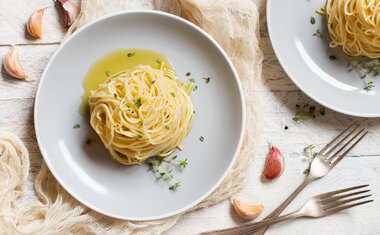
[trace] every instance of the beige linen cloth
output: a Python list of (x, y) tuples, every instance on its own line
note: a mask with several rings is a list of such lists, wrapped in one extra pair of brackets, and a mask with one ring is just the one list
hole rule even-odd
[[(81, 6), (81, 12), (77, 22), (69, 29), (69, 34), (94, 19), (103, 15), (120, 10), (135, 9), (153, 9), (168, 12), (184, 18), (201, 27), (213, 37), (224, 49), (230, 57), (239, 74), (245, 95), (247, 115), (244, 141), (238, 157), (233, 167), (224, 181), (210, 196), (190, 210), (194, 210), (212, 205), (225, 199), (237, 192), (247, 177), (248, 172), (259, 142), (259, 137), (261, 130), (261, 109), (259, 104), (257, 91), (261, 74), (261, 68), (262, 56), (258, 46), (259, 39), (258, 14), (256, 7), (251, 0), (142, 0), (83, 0)], [(27, 149), (17, 137), (9, 133), (0, 133), (0, 230), (2, 234), (159, 234), (173, 226), (182, 214), (163, 219), (151, 221), (128, 221), (111, 218), (91, 210), (78, 202), (59, 185), (44, 163), (35, 180), (35, 191), (40, 200), (22, 209), (17, 199), (23, 196), (26, 192), (26, 182), (29, 172), (29, 157)]]

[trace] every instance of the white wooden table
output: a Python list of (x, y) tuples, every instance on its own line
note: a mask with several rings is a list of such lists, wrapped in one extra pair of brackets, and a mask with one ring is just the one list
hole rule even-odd
[[(330, 140), (333, 136), (355, 120), (362, 119), (340, 114), (327, 108), (325, 116), (295, 124), (292, 118), (295, 114), (295, 104), (308, 102), (309, 98), (298, 89), (287, 76), (278, 62), (271, 47), (266, 26), (265, 13), (265, 0), (254, 0), (259, 6), (261, 16), (261, 48), (264, 55), (262, 85), (259, 90), (264, 109), (265, 125), (260, 152), (255, 158), (248, 184), (235, 196), (251, 204), (264, 204), (265, 209), (257, 220), (263, 218), (288, 196), (291, 192), (304, 178), (303, 170), (308, 166), (308, 160), (301, 154), (305, 145), (313, 144), (320, 148)], [(11, 48), (11, 44), (19, 45), (22, 63), (28, 75), (38, 80), (34, 82), (25, 82), (10, 78), (2, 66), (0, 81), (0, 129), (15, 133), (23, 140), (30, 152), (31, 164), (31, 175), (29, 179), (28, 189), (32, 191), (35, 174), (40, 166), (42, 158), (36, 141), (33, 124), (33, 105), (39, 79), (48, 61), (57, 48), (66, 31), (57, 19), (61, 18), (54, 7), (47, 9), (43, 22), (43, 39), (34, 39), (25, 32), (25, 24), (34, 10), (50, 4), (51, 0), (0, 0), (0, 54), (2, 59)], [(363, 141), (331, 172), (324, 178), (314, 182), (303, 191), (284, 212), (289, 212), (302, 205), (310, 196), (342, 187), (369, 183), (373, 191), (375, 202), (320, 219), (301, 219), (291, 222), (285, 222), (271, 227), (266, 234), (380, 234), (380, 118), (364, 120), (366, 125), (370, 131)], [(184, 215), (174, 227), (164, 234), (170, 235), (179, 234), (193, 234), (202, 231), (230, 226), (243, 222), (235, 213), (227, 199), (220, 204)], [(280, 178), (265, 183), (260, 179), (268, 149), (268, 142), (272, 142), (282, 151), (286, 158), (286, 170)], [(32, 199), (25, 198), (25, 202)]]

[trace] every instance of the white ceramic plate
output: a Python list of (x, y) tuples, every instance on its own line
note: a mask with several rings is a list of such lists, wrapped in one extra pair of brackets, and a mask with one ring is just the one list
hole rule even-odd
[[(49, 168), (61, 185), (73, 196), (87, 206), (101, 213), (114, 217), (131, 220), (147, 220), (163, 218), (185, 211), (205, 198), (220, 184), (233, 164), (241, 145), (245, 119), (245, 111), (241, 86), (236, 72), (230, 60), (220, 46), (208, 35), (198, 27), (178, 17), (169, 14), (153, 11), (131, 11), (113, 14), (97, 20), (83, 27), (62, 44), (45, 69), (37, 94), (35, 105), (35, 129), (41, 152)], [(191, 131), (183, 143), (184, 150), (176, 153), (180, 159), (188, 158), (188, 166), (182, 170), (178, 167), (174, 167), (174, 175), (182, 184), (176, 191), (169, 190), (170, 183), (161, 180), (157, 180), (146, 164), (139, 166), (124, 166), (111, 159), (98, 138), (90, 146), (85, 143), (88, 135), (94, 135), (87, 119), (79, 114), (78, 109), (83, 91), (82, 81), (90, 67), (95, 61), (116, 48), (143, 48), (156, 50), (166, 55), (172, 63), (181, 81), (187, 80), (185, 73), (191, 71), (191, 77), (195, 78), (199, 89), (192, 94), (196, 114)], [(210, 84), (205, 84), (204, 76), (211, 77)], [(72, 129), (75, 123), (82, 125), (79, 129)], [(204, 136), (204, 143), (199, 140), (200, 136)]]
[[(372, 117), (380, 117), (380, 79), (373, 79), (375, 87), (368, 91), (364, 90), (365, 84), (361, 78), (361, 74), (357, 71), (351, 71), (347, 66), (348, 61), (345, 55), (340, 48), (331, 49), (328, 45), (330, 41), (326, 25), (325, 17), (314, 12), (318, 9), (324, 7), (325, 1), (309, 0), (268, 0), (267, 5), (267, 21), (269, 33), (273, 48), (282, 66), (288, 75), (297, 86), (305, 93), (313, 99), (323, 105), (336, 111), (355, 116)], [(322, 40), (313, 35), (317, 29), (321, 30), (323, 36)], [(316, 22), (313, 26), (310, 22), (310, 16), (315, 17)], [(329, 59), (329, 55), (335, 55), (338, 59), (334, 61)]]

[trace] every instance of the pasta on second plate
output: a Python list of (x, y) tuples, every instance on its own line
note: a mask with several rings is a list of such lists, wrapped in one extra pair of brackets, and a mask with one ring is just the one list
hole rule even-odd
[(326, 11), (327, 25), (331, 40), (330, 47), (342, 46), (344, 52), (351, 56), (364, 56), (372, 58), (376, 58), (380, 57), (380, 0), (328, 0), (326, 4)]

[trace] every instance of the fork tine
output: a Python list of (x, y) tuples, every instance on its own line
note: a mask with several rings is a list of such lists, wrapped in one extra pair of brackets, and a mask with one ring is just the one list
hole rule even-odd
[(324, 209), (331, 209), (340, 205), (345, 204), (349, 202), (350, 202), (358, 200), (372, 196), (373, 195), (369, 194), (367, 195), (361, 196), (349, 199), (338, 201), (330, 203), (326, 204), (328, 205), (323, 205)]
[(337, 190), (321, 194), (316, 197), (319, 197), (321, 199), (328, 197), (332, 195), (338, 194), (344, 192), (356, 189), (363, 188), (369, 186), (369, 184), (365, 184), (367, 185), (361, 185), (348, 188)]
[(326, 157), (326, 159), (329, 154), (330, 154), (339, 146), (348, 138), (358, 129), (360, 125), (357, 126), (346, 135), (336, 144), (332, 147), (330, 148), (328, 152), (324, 154)]
[(365, 201), (356, 203), (344, 206), (338, 207), (328, 210), (327, 211), (328, 214), (330, 214), (338, 212), (342, 210), (343, 210), (357, 206), (372, 202), (375, 200), (367, 200)]
[[(339, 154), (343, 149), (347, 147), (347, 145), (351, 143), (358, 135), (364, 131), (364, 128), (362, 128), (362, 129), (347, 141), (347, 143), (346, 143), (340, 148), (331, 156), (327, 158), (326, 156), (326, 159), (331, 162), (331, 160)], [(338, 145), (337, 146), (340, 144), (341, 144), (342, 140)], [(325, 155), (327, 155), (331, 152), (329, 151), (330, 152)], [(349, 133), (351, 134), (354, 132)], [(348, 137), (347, 135), (345, 138)]]
[(350, 147), (340, 156), (339, 157), (339, 158), (332, 163), (331, 167), (333, 167), (342, 160), (345, 155), (354, 147), (357, 145), (355, 144), (358, 144), (364, 136), (368, 134), (368, 131), (366, 131), (363, 135), (358, 138), (357, 141), (353, 143), (351, 147)]
[(322, 148), (319, 152), (319, 154), (321, 154), (322, 155), (328, 148), (329, 147), (340, 137), (348, 130), (354, 126), (358, 124), (358, 121), (355, 122), (340, 133), (332, 140)]
[(371, 191), (369, 190), (364, 190), (356, 192), (355, 192), (342, 195), (338, 196), (329, 197), (322, 200), (321, 199), (322, 204), (326, 204), (332, 202), (348, 197), (364, 193)]

